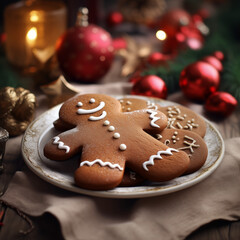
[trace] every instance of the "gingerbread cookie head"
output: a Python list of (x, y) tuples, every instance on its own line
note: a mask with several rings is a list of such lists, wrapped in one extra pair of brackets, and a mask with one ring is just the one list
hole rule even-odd
[(147, 104), (148, 102), (142, 99), (138, 98), (122, 98), (118, 100), (121, 104), (121, 108), (123, 112), (129, 112), (142, 109), (148, 108), (148, 104)]
[(76, 96), (64, 103), (60, 110), (59, 118), (68, 123), (75, 125), (75, 127), (56, 136), (47, 143), (44, 148), (44, 152), (45, 156), (53, 160), (65, 160), (76, 154), (80, 154), (80, 160), (79, 167), (75, 172), (75, 181), (78, 186), (85, 188), (97, 190), (104, 190), (113, 188), (117, 186), (121, 183), (126, 165), (138, 174), (147, 179), (155, 181), (166, 181), (174, 178), (182, 174), (187, 170), (190, 160), (186, 153), (180, 150), (170, 148), (145, 132), (150, 130), (156, 133), (163, 130), (167, 125), (167, 119), (164, 113), (151, 109), (144, 109), (131, 112), (122, 112), (120, 102), (116, 99), (105, 95), (95, 94), (85, 94)]
[(81, 95), (77, 97), (75, 97), (65, 102), (61, 108), (59, 114), (60, 119), (65, 123), (72, 125), (80, 125), (82, 121), (85, 125), (85, 122), (90, 122), (88, 121), (96, 122), (100, 120), (105, 119), (106, 115), (110, 116), (113, 112), (119, 112), (121, 108), (121, 104), (117, 101), (113, 101), (113, 98), (109, 96), (105, 95), (104, 96), (100, 94), (89, 94), (87, 95)]

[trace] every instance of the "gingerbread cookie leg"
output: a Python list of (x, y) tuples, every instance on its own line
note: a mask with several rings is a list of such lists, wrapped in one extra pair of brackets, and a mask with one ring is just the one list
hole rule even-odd
[[(188, 155), (183, 151), (172, 148), (169, 147), (155, 139), (153, 139), (157, 141), (153, 141), (151, 136), (143, 131), (138, 133), (139, 141), (136, 141), (136, 151), (130, 152), (127, 158), (127, 163), (129, 167), (145, 178), (151, 181), (156, 181), (158, 182), (167, 181), (180, 176), (187, 170), (190, 162)], [(144, 142), (140, 141), (144, 138)]]
[[(122, 159), (123, 155), (119, 154), (118, 151), (114, 151), (114, 149), (110, 150), (104, 149), (104, 147), (93, 146), (91, 150), (88, 146), (87, 151), (83, 150), (79, 167), (75, 172), (74, 176), (76, 184), (81, 187), (93, 190), (104, 190), (111, 189), (117, 186), (121, 183), (123, 177), (125, 166), (125, 159)], [(105, 150), (107, 150), (107, 154), (106, 155)]]

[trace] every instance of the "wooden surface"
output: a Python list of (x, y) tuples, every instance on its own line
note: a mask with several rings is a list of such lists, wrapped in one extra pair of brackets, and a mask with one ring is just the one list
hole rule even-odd
[[(1, 204), (0, 205), (0, 212), (4, 213), (1, 220), (2, 224), (0, 228), (0, 239), (7, 240), (23, 239), (46, 240), (59, 239), (59, 240), (63, 239), (60, 226), (56, 218), (49, 214), (44, 214), (43, 216), (35, 218), (23, 215), (16, 210)], [(240, 221), (234, 222), (219, 220), (205, 225), (198, 229), (185, 239), (187, 240), (236, 240), (240, 239)], [(240, 137), (240, 107), (231, 116), (226, 119), (214, 119), (209, 116), (205, 115), (202, 105), (189, 102), (183, 97), (180, 92), (169, 97), (168, 99), (182, 104), (196, 111), (214, 122), (224, 139), (236, 137)], [(0, 174), (0, 185), (2, 190), (2, 186), (7, 184), (16, 170), (20, 170), (25, 167), (19, 150), (18, 156), (21, 161), (15, 162), (11, 162), (5, 163), (5, 170), (1, 176)], [(19, 142), (20, 136), (15, 140)]]

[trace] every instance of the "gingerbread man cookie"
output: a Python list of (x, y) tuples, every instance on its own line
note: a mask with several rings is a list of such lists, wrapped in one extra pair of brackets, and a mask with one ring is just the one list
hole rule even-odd
[(164, 144), (148, 134), (144, 131), (155, 129), (157, 133), (163, 130), (167, 125), (167, 120), (166, 115), (156, 110), (145, 109), (129, 112), (122, 112), (120, 102), (114, 98), (105, 95), (97, 94), (86, 94), (76, 96), (65, 102), (62, 106), (59, 113), (59, 117), (62, 121), (74, 127), (56, 136), (47, 143), (44, 148), (44, 153), (47, 158), (58, 161), (70, 159), (73, 155), (81, 152), (81, 157), (79, 167), (74, 173), (75, 182), (79, 187), (96, 190), (104, 190), (111, 189), (117, 186), (121, 183), (126, 165), (138, 174), (147, 179), (153, 181), (166, 181), (182, 175), (188, 168), (190, 160), (187, 154), (183, 151), (168, 147)]
[(122, 111), (124, 112), (128, 112), (146, 108), (152, 110), (158, 110), (162, 112), (166, 115), (168, 119), (168, 123), (167, 128), (171, 129), (175, 129), (177, 130), (182, 129), (194, 132), (198, 134), (202, 137), (204, 137), (206, 132), (206, 124), (203, 118), (191, 110), (183, 106), (179, 105), (175, 105), (171, 106), (163, 107), (153, 102), (144, 100), (139, 98), (123, 98), (119, 100), (122, 106)]

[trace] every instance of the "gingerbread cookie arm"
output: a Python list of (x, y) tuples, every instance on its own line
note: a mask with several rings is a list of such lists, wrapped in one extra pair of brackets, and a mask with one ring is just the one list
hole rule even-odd
[(123, 155), (117, 151), (112, 150), (107, 148), (107, 153), (104, 149), (104, 147), (96, 146), (89, 147), (88, 145), (87, 150), (84, 146), (81, 157), (81, 161), (79, 167), (75, 172), (74, 176), (76, 184), (81, 187), (93, 190), (104, 190), (111, 189), (117, 186), (121, 183), (124, 174), (125, 166), (125, 160)]
[[(78, 132), (76, 128), (75, 128), (68, 131), (58, 135), (54, 137), (45, 145), (44, 150), (44, 155), (49, 159), (58, 161), (59, 160), (64, 160), (68, 159), (77, 153), (82, 145), (81, 139)], [(77, 142), (76, 140), (77, 137)]]
[(149, 109), (141, 109), (143, 110), (139, 110), (128, 113), (125, 112), (125, 114), (129, 114), (133, 116), (134, 121), (135, 125), (137, 125), (141, 126), (143, 130), (150, 131), (159, 132), (166, 128), (167, 124), (167, 118), (165, 114), (157, 110)]
[(75, 127), (77, 126), (75, 125), (73, 125), (65, 122), (61, 119), (59, 118), (53, 122), (54, 128), (59, 131), (66, 131)]

